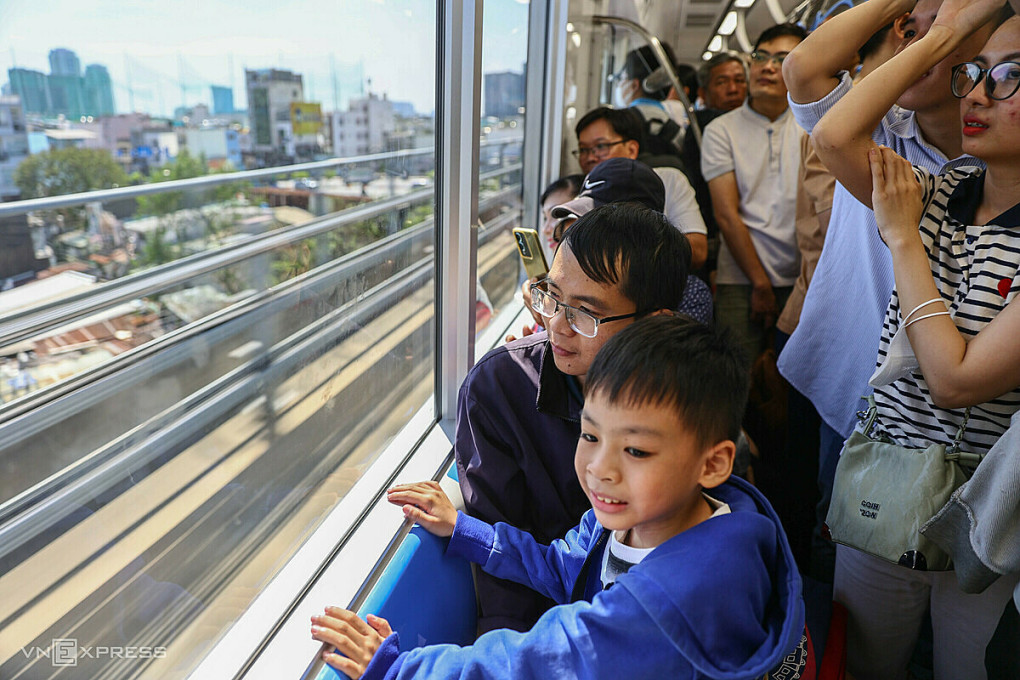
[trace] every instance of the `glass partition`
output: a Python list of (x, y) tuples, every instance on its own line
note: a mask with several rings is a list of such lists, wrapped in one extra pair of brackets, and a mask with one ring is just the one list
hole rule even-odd
[(536, 227), (524, 222), (524, 215), (531, 212), (523, 203), (523, 188), (522, 184), (524, 123), (527, 115), (525, 108), (525, 88), (527, 65), (529, 3), (518, 0), (493, 0), (484, 4), (482, 52), (481, 145), (479, 163), (479, 215), (481, 226), (479, 230), (477, 259), (478, 277), (476, 315), (476, 334), (481, 334), (493, 316), (508, 307), (516, 294), (522, 271), (511, 231), (517, 226)]

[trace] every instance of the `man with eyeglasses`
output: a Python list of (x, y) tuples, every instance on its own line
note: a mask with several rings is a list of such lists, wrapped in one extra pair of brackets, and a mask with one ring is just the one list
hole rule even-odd
[[(830, 219), (824, 246), (803, 304), (799, 322), (779, 357), (778, 369), (794, 388), (809, 399), (820, 417), (819, 484), (821, 495), (812, 550), (812, 574), (821, 581), (833, 581), (835, 547), (823, 537), (822, 524), (828, 507), (839, 451), (858, 423), (856, 413), (872, 390), (869, 382), (894, 281), (890, 254), (879, 235), (874, 213), (837, 182), (834, 192)], [(895, 49), (897, 53), (927, 34), (941, 4), (939, 0), (868, 0), (822, 24), (785, 59), (783, 68), (793, 117), (810, 133), (824, 114), (849, 92), (853, 82), (845, 67), (855, 54), (876, 40), (900, 39)], [(983, 165), (978, 160), (962, 153), (960, 106), (951, 91), (951, 68), (978, 53), (992, 31), (991, 25), (965, 41), (954, 52), (907, 89), (871, 136), (876, 143), (889, 147), (914, 164), (939, 174), (964, 165)]]
[[(606, 107), (599, 107), (583, 115), (575, 127), (579, 148), (572, 153), (578, 160), (582, 172), (586, 175), (600, 163), (611, 158), (643, 159), (641, 144), (644, 124), (641, 114), (630, 108), (614, 109)], [(693, 188), (684, 173), (673, 167), (657, 167), (651, 162), (652, 168), (665, 185), (665, 215), (674, 226), (686, 235), (692, 249), (694, 270), (700, 268), (707, 257), (707, 233)], [(588, 187), (582, 185), (582, 191)]]
[(763, 31), (751, 56), (748, 100), (740, 107), (713, 120), (703, 131), (701, 169), (709, 188), (714, 213), (722, 238), (716, 272), (716, 321), (732, 330), (749, 355), (756, 358), (767, 346), (767, 331), (773, 326), (798, 276), (800, 262), (795, 233), (797, 187), (803, 133), (789, 114), (781, 66), (784, 58), (805, 36), (805, 30), (793, 24), (779, 24)]
[[(584, 378), (597, 352), (611, 337), (641, 316), (672, 311), (679, 306), (690, 265), (690, 248), (685, 238), (658, 212), (633, 204), (606, 204), (582, 216), (567, 231), (555, 255), (547, 278), (532, 292), (532, 305), (546, 317), (546, 330), (496, 348), (475, 363), (460, 390), (454, 446), (459, 480), (468, 513), (491, 523), (502, 521), (531, 533), (541, 542), (548, 543), (567, 532), (590, 506), (573, 469), (573, 454), (579, 434)], [(521, 586), (480, 573), (475, 580), (479, 606), (479, 632), (505, 627), (527, 631), (552, 602)]]
[[(694, 112), (700, 130), (704, 130), (711, 121), (727, 112), (737, 109), (744, 103), (747, 95), (747, 65), (744, 57), (735, 52), (725, 51), (717, 54), (697, 68), (698, 96), (705, 107)], [(708, 186), (701, 172), (701, 145), (694, 135), (685, 135), (681, 149), (681, 158), (685, 174), (693, 187), (707, 230), (708, 252), (705, 265), (699, 275), (707, 282), (711, 281), (711, 277), (716, 268), (719, 244), (719, 231), (712, 207)]]

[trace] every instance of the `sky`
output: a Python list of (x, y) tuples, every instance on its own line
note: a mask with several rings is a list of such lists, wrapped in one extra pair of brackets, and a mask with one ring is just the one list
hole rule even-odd
[[(410, 101), (419, 113), (430, 113), (434, 108), (436, 2), (432, 0), (289, 0), (272, 4), (262, 0), (57, 0), (35, 2), (0, 0), (0, 82), (8, 82), (7, 70), (14, 66), (50, 73), (48, 52), (59, 46), (76, 52), (83, 67), (96, 62), (107, 67), (113, 80), (116, 111), (134, 110), (169, 116), (178, 105), (211, 104), (210, 85), (233, 86), (235, 108), (245, 108), (244, 69), (281, 68), (303, 74), (305, 99), (322, 102), (324, 110), (333, 110), (335, 101), (344, 109), (349, 96), (361, 96), (369, 78), (371, 91), (397, 101)], [(526, 57), (528, 0), (485, 0), (483, 22), (483, 73), (508, 70), (520, 72)]]

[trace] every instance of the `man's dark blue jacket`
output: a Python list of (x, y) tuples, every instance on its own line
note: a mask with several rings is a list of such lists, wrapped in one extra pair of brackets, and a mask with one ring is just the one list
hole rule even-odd
[[(557, 370), (544, 331), (494, 349), (477, 362), (468, 375), (459, 393), (455, 445), (456, 462), (467, 513), (491, 524), (502, 521), (531, 534), (537, 541), (548, 544), (576, 526), (589, 504), (577, 480), (572, 460), (580, 432), (581, 393), (576, 381)], [(552, 602), (526, 587), (479, 572), (477, 582), (480, 633), (497, 628), (529, 629)]]

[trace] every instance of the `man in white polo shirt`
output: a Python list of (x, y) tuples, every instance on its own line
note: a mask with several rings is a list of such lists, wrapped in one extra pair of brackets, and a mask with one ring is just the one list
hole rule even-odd
[(705, 129), (702, 144), (702, 173), (707, 181), (722, 240), (718, 260), (716, 283), (716, 322), (729, 327), (752, 358), (766, 348), (766, 331), (773, 326), (799, 273), (799, 255), (795, 232), (797, 182), (801, 159), (801, 130), (789, 113), (781, 66), (784, 56), (806, 37), (803, 29), (790, 23), (767, 28), (760, 36), (751, 55), (749, 98), (742, 106), (713, 120)]

